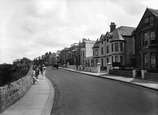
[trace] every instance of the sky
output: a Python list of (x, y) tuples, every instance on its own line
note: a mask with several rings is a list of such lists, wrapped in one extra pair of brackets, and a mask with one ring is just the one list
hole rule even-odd
[(28, 58), (32, 60), (37, 57), (42, 55), (49, 51), (53, 52), (64, 49), (66, 47), (70, 47), (74, 43), (78, 43), (84, 38), (88, 38), (91, 40), (95, 40), (100, 37), (100, 35), (105, 33), (110, 30), (109, 26), (112, 21), (118, 26), (116, 27), (123, 26), (137, 27), (147, 7), (149, 8), (158, 9), (158, 0), (0, 0), (0, 64), (5, 63), (12, 63), (16, 59), (20, 59), (24, 57)]

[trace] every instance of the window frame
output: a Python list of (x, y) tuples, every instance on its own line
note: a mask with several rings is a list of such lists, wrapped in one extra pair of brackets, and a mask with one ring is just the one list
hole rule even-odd
[(117, 54), (115, 57), (115, 62), (119, 62), (118, 58), (119, 58)]
[(118, 45), (119, 47), (118, 43), (115, 43), (115, 52), (119, 51)]
[(150, 25), (154, 25), (154, 17), (152, 15), (150, 18)]
[(107, 46), (107, 53), (109, 53), (109, 46)]
[(120, 46), (120, 51), (123, 51), (123, 43), (121, 41)]
[(146, 17), (144, 20), (144, 24), (148, 24), (149, 22), (149, 17)]
[[(157, 68), (156, 67), (156, 52), (151, 52), (150, 55), (150, 67), (153, 69)], [(154, 64), (152, 64), (153, 60), (152, 59), (152, 54), (154, 54)], [(152, 66), (153, 65), (155, 66)]]

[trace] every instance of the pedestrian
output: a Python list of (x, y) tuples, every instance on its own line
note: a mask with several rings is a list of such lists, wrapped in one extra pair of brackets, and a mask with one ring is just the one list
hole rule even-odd
[(40, 65), (40, 69), (42, 76), (43, 74), (43, 67), (44, 66)]
[(34, 85), (36, 81), (35, 72), (35, 70), (33, 70), (32, 73), (32, 81), (33, 79), (32, 84)]
[(39, 70), (40, 71), (38, 67), (37, 67), (35, 71), (36, 82), (39, 82), (38, 78), (39, 74)]
[(45, 75), (46, 69), (45, 65), (43, 63), (42, 68), (42, 70), (44, 74), (42, 75)]

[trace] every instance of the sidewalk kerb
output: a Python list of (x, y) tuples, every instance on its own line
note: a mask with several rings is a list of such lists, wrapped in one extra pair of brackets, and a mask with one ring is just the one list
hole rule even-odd
[(60, 68), (62, 69), (74, 72), (88, 75), (102, 78), (107, 79), (113, 80), (125, 83), (138, 86), (145, 88), (152, 89), (150, 90), (158, 91), (158, 89), (146, 86), (139, 84), (131, 82), (129, 82), (125, 81), (112, 78), (106, 77), (100, 76), (102, 75), (96, 75), (87, 73), (80, 71), (82, 72), (75, 70), (68, 69), (64, 68)]
[(49, 86), (49, 95), (46, 103), (44, 108), (43, 109), (42, 114), (40, 115), (50, 115), (51, 113), (51, 112), (53, 105), (55, 92), (54, 88), (49, 79), (44, 75), (44, 77), (46, 80)]

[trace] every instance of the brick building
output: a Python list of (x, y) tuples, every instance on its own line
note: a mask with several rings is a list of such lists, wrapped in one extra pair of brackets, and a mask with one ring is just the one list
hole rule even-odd
[(150, 72), (158, 72), (158, 10), (147, 8), (142, 17), (137, 27), (135, 32), (135, 36), (136, 44), (135, 43), (136, 51), (136, 65), (139, 70), (148, 70)]

